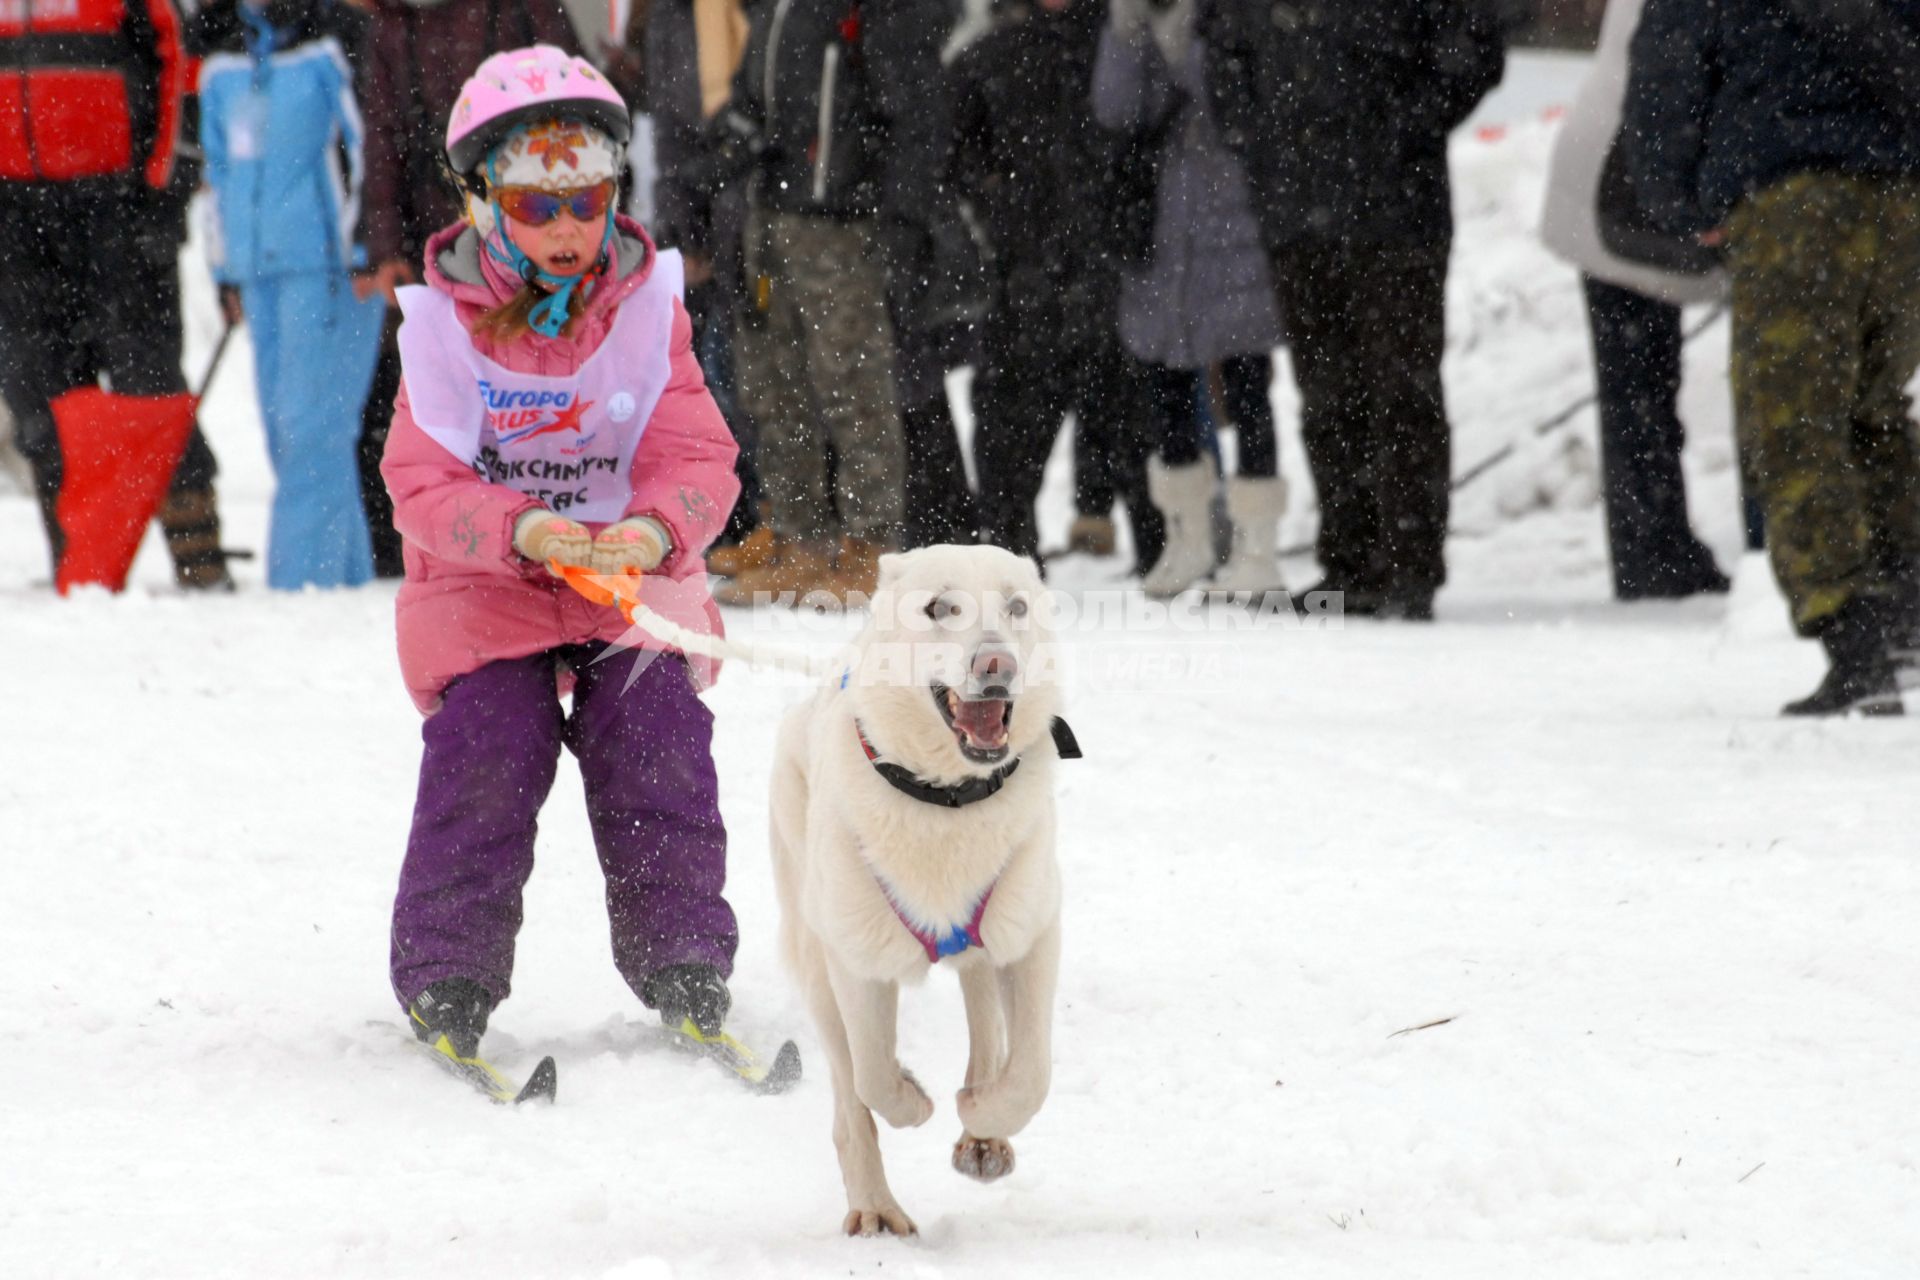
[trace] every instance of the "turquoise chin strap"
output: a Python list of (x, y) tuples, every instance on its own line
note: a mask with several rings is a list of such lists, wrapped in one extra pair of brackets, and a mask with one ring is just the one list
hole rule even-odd
[(498, 238), (505, 246), (504, 254), (491, 236), (482, 238), (482, 242), (490, 256), (510, 269), (527, 284), (547, 287), (548, 295), (531, 310), (528, 317), (530, 328), (548, 338), (559, 338), (567, 320), (571, 297), (594, 267), (608, 252), (614, 228), (614, 215), (611, 207), (607, 213), (602, 242), (592, 261), (575, 276), (555, 276), (539, 267), (514, 242), (506, 227), (506, 216), (498, 201), (490, 193), (498, 186), (495, 156), (489, 155), (487, 163), (487, 175), (490, 203)]

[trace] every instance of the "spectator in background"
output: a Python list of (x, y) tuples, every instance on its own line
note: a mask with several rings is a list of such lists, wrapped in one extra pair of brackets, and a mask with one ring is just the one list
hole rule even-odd
[(1681, 381), (1681, 305), (1713, 301), (1725, 296), (1726, 278), (1713, 253), (1688, 237), (1667, 237), (1646, 226), (1627, 176), (1621, 121), (1627, 78), (1627, 50), (1644, 0), (1613, 0), (1603, 18), (1597, 57), (1561, 130), (1551, 162), (1541, 234), (1545, 246), (1581, 269), (1597, 377), (1603, 486), (1614, 593), (1621, 600), (1726, 592), (1730, 584), (1690, 525), (1681, 456), (1685, 435), (1677, 410)]
[(952, 83), (942, 63), (944, 48), (960, 16), (957, 0), (896, 0), (902, 11), (901, 35), (887, 51), (918, 88), (913, 109), (890, 130), (885, 206), (915, 215), (889, 220), (886, 253), (889, 274), (888, 303), (895, 336), (895, 376), (905, 448), (901, 541), (904, 548), (978, 540), (980, 510), (969, 481), (946, 389), (946, 373), (963, 365), (978, 365), (978, 327), (987, 307), (980, 251), (964, 221), (958, 196), (944, 177), (945, 154), (951, 129)]
[(946, 375), (961, 366), (978, 365), (978, 329), (986, 307), (984, 266), (953, 191), (938, 187), (928, 192), (927, 224), (910, 224), (890, 257), (900, 265), (889, 271), (888, 304), (895, 335), (895, 371), (905, 449), (901, 542), (903, 550), (945, 543), (969, 544), (980, 540), (979, 503), (971, 487), (946, 387)]
[(1028, 556), (1041, 552), (1034, 507), (1061, 419), (1070, 411), (1076, 417), (1076, 519), (1068, 549), (1110, 554), (1116, 543), (1111, 516), (1117, 490), (1126, 497), (1142, 571), (1160, 551), (1162, 523), (1145, 492), (1146, 433), (1137, 374), (1117, 335), (1119, 280), (1108, 223), (1122, 147), (1091, 116), (1092, 69), (1106, 10), (1099, 0), (1015, 0), (1001, 6), (995, 28), (962, 51), (952, 64), (954, 111), (948, 173), (985, 232), (991, 260), (989, 304), (973, 391), (974, 451), (985, 534), (998, 545)]
[(1209, 365), (1220, 362), (1228, 410), (1240, 433), (1239, 472), (1228, 488), (1228, 509), (1234, 525), (1234, 552), (1218, 586), (1260, 592), (1279, 587), (1276, 539), (1285, 496), (1278, 470), (1270, 399), (1271, 350), (1281, 339), (1279, 318), (1244, 165), (1224, 144), (1203, 84), (1205, 49), (1195, 30), (1196, 0), (1113, 0), (1094, 71), (1092, 100), (1096, 118), (1109, 129), (1159, 133), (1158, 182), (1150, 261), (1122, 268), (1119, 332), (1125, 348), (1148, 366), (1143, 374), (1161, 456), (1148, 467), (1150, 493), (1166, 524), (1165, 549), (1143, 579), (1148, 594), (1169, 597), (1195, 585), (1215, 567), (1210, 514), (1216, 471), (1205, 450), (1199, 407)]
[[(188, 74), (179, 17), (168, 0), (18, 0), (0, 7), (0, 89), (8, 89), (10, 106), (0, 113), (0, 332), (0, 391), (15, 418), (20, 450), (30, 460), (56, 575), (67, 546), (56, 512), (66, 466), (51, 401), (104, 375), (114, 394), (146, 397), (185, 396), (177, 259), (193, 175), (175, 170)], [(214, 491), (215, 458), (196, 424), (159, 513), (178, 585), (190, 589), (231, 590)]]
[(699, 177), (708, 122), (725, 106), (751, 30), (742, 0), (634, 0), (622, 47), (608, 50), (607, 74), (629, 103), (640, 105), (651, 117), (657, 174), (653, 192), (655, 215), (650, 231), (660, 248), (680, 248), (686, 265), (686, 307), (694, 328), (694, 348), (712, 393), (740, 447), (735, 469), (742, 488), (726, 529), (708, 555), (708, 570), (726, 577), (767, 564), (771, 557), (772, 529), (759, 518), (766, 501), (755, 464), (755, 426), (738, 401), (733, 342), (737, 317), (745, 296), (742, 244), (746, 213), (746, 190), (741, 183), (711, 193)]
[(351, 240), (363, 169), (360, 116), (333, 0), (218, 0), (215, 4), (238, 15), (238, 28), (202, 66), (200, 92), (202, 145), (218, 218), (214, 270), (230, 320), (246, 318), (252, 331), (258, 393), (276, 480), (268, 548), (268, 584), (281, 589), (359, 585), (372, 576), (373, 564), (355, 461), (362, 409), (378, 352), (385, 300), (356, 298), (347, 273), (366, 264), (364, 249)]
[(393, 289), (421, 279), (421, 255), (428, 237), (461, 218), (461, 203), (441, 172), (440, 157), (448, 119), (466, 74), (491, 53), (538, 43), (580, 53), (575, 33), (560, 0), (372, 0), (372, 17), (360, 90), (365, 124), (366, 175), (357, 240), (367, 248), (369, 267), (356, 286), (363, 298), (378, 292), (388, 304), (379, 359), (363, 416), (359, 450), (361, 489), (378, 577), (399, 577), (403, 571), (400, 540), (392, 525), (392, 504), (378, 471), (401, 377), (397, 338), (400, 320)]
[(1317, 551), (1324, 578), (1311, 591), (1343, 591), (1346, 613), (1427, 621), (1445, 575), (1444, 544), (1449, 508), (1450, 437), (1440, 371), (1445, 342), (1445, 287), (1452, 232), (1447, 140), (1504, 72), (1504, 25), (1492, 0), (1297, 0), (1280, 7), (1263, 0), (1206, 0), (1200, 28), (1212, 53), (1207, 84), (1231, 145), (1247, 161), (1303, 400), (1303, 441), (1321, 506)]
[(1633, 181), (1656, 223), (1669, 232), (1725, 245), (1733, 296), (1732, 371), (1736, 433), (1764, 509), (1769, 551), (1798, 632), (1821, 641), (1830, 669), (1813, 694), (1785, 705), (1785, 715), (1900, 712), (1895, 650), (1912, 636), (1920, 554), (1920, 450), (1905, 388), (1920, 358), (1920, 0), (1648, 0), (1632, 49), (1626, 124)]
[[(746, 239), (751, 296), (739, 336), (742, 395), (759, 428), (759, 468), (769, 496), (776, 546), (771, 564), (741, 573), (714, 593), (722, 604), (744, 605), (767, 597), (809, 596), (822, 605), (876, 589), (880, 554), (898, 544), (902, 519), (905, 453), (893, 375), (894, 343), (887, 303), (888, 265), (883, 255), (920, 212), (890, 202), (912, 184), (892, 178), (893, 167), (925, 162), (918, 150), (901, 144), (931, 74), (894, 51), (914, 44), (913, 10), (890, 5), (850, 16), (843, 0), (795, 0), (756, 9), (747, 54), (716, 127), (713, 183), (756, 180), (755, 214)], [(833, 484), (829, 484), (828, 439), (836, 453)]]

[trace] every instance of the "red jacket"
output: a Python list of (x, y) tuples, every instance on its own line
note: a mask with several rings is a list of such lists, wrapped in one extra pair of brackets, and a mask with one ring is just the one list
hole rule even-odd
[(63, 181), (137, 174), (152, 188), (164, 188), (171, 172), (188, 72), (179, 19), (169, 0), (0, 0), (0, 181)]

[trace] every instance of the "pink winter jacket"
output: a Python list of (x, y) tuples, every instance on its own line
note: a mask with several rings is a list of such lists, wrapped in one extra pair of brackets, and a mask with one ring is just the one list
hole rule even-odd
[[(403, 678), (418, 708), (431, 715), (448, 683), (492, 661), (522, 657), (567, 644), (622, 638), (629, 628), (615, 609), (590, 602), (512, 548), (513, 524), (540, 503), (506, 486), (489, 483), (416, 425), (403, 378), (381, 469), (395, 508), (395, 526), (404, 539), (405, 579), (397, 600), (397, 642)], [(625, 516), (651, 516), (668, 530), (673, 547), (656, 573), (670, 579), (655, 606), (682, 624), (720, 635), (719, 614), (706, 590), (704, 551), (723, 526), (739, 492), (733, 466), (737, 449), (692, 352), (690, 320), (676, 300), (671, 340), (671, 376), (635, 452), (631, 470), (633, 492)], [(657, 252), (639, 224), (619, 218), (615, 277), (595, 290), (573, 336), (549, 339), (531, 333), (505, 345), (475, 337), (475, 347), (488, 358), (519, 372), (558, 377), (573, 374), (607, 336), (619, 305), (653, 270)], [(477, 239), (461, 225), (436, 233), (425, 254), (427, 284), (452, 296), (466, 324), (513, 295), (519, 284), (476, 251)], [(717, 664), (689, 657), (696, 682), (703, 687), (717, 675)]]

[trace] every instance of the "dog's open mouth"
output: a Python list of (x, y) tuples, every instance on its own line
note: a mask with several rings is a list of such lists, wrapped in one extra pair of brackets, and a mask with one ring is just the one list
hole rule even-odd
[(963, 755), (971, 762), (983, 764), (997, 763), (1005, 758), (1009, 749), (1008, 735), (1013, 702), (1007, 698), (966, 699), (957, 691), (942, 685), (933, 685), (932, 692), (935, 702), (952, 732)]

